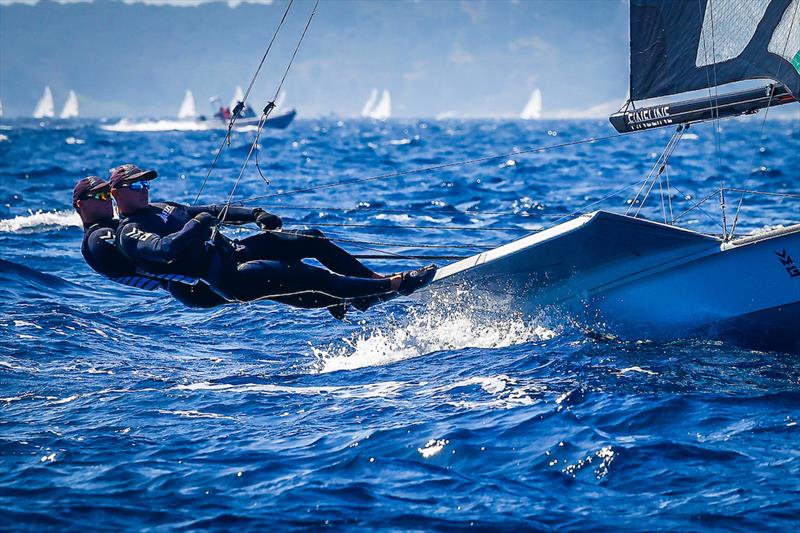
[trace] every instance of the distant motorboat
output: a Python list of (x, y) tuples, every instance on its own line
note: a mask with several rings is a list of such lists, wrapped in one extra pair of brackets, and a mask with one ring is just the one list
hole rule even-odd
[(43, 94), (36, 106), (33, 113), (33, 118), (53, 118), (55, 114), (53, 96), (50, 87), (46, 86)]
[(533, 90), (529, 99), (525, 107), (521, 113), (520, 118), (525, 120), (540, 119), (542, 110), (542, 99), (541, 92), (538, 88)]
[(177, 118), (181, 120), (194, 120), (197, 116), (195, 101), (192, 92), (189, 90), (187, 90), (178, 112)]
[[(209, 100), (214, 110), (213, 117), (218, 125), (222, 125), (227, 126), (232, 117), (232, 114), (239, 102), (244, 102), (244, 93), (241, 87), (237, 86), (235, 90), (233, 98), (227, 107), (223, 106), (219, 97), (211, 97)], [(271, 115), (265, 122), (264, 127), (272, 129), (284, 129), (289, 126), (294, 119), (297, 113), (296, 109), (292, 109), (287, 112), (277, 115)], [(245, 103), (237, 118), (235, 123), (237, 127), (258, 126), (261, 119), (250, 106)], [(281, 91), (275, 102), (275, 108), (280, 108), (287, 97), (285, 91)]]
[(66, 119), (77, 118), (79, 115), (79, 106), (77, 96), (74, 90), (70, 90), (68, 97), (61, 112), (60, 117), (62, 119)]

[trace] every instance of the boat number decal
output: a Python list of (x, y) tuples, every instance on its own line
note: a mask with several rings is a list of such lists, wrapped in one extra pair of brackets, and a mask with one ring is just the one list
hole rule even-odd
[(800, 277), (800, 269), (793, 259), (789, 256), (787, 251), (784, 248), (783, 250), (775, 252), (779, 259), (781, 263), (785, 268), (790, 277)]

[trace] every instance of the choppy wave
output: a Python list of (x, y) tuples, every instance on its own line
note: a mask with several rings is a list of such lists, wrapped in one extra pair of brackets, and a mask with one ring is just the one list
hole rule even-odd
[(0, 232), (13, 233), (36, 233), (42, 231), (47, 231), (72, 227), (81, 227), (82, 223), (77, 213), (73, 210), (69, 210), (46, 212), (40, 210), (36, 212), (29, 211), (29, 215), (19, 215), (9, 219), (0, 220)]

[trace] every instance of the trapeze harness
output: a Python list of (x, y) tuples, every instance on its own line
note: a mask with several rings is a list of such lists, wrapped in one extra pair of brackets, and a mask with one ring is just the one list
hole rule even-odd
[(115, 244), (115, 235), (119, 221), (110, 220), (86, 226), (80, 252), (90, 267), (113, 282), (150, 291), (158, 289), (165, 290), (182, 303), (190, 307), (208, 308), (230, 303), (198, 279), (176, 274), (155, 274), (139, 269), (119, 251)]

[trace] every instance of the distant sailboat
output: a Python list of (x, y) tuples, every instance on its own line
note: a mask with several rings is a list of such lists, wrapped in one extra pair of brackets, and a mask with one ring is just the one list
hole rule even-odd
[(76, 118), (79, 116), (79, 106), (76, 93), (70, 89), (68, 97), (61, 112), (60, 117), (61, 119), (65, 119)]
[(370, 118), (372, 110), (375, 106), (377, 102), (378, 96), (378, 88), (373, 88), (368, 99), (365, 103), (363, 107), (361, 112), (361, 116), (365, 118)]
[(541, 92), (537, 87), (532, 93), (525, 107), (520, 115), (520, 118), (525, 120), (540, 119), (542, 110), (542, 101)]
[(33, 113), (33, 118), (51, 118), (55, 116), (53, 96), (50, 87), (46, 86), (43, 94), (37, 104)]
[(185, 120), (192, 120), (196, 118), (197, 114), (195, 105), (195, 101), (192, 93), (189, 89), (186, 92), (178, 113), (178, 119)]
[(388, 120), (391, 116), (391, 96), (388, 90), (384, 89), (381, 96), (381, 98), (376, 104), (377, 96), (377, 89), (373, 89), (369, 99), (362, 110), (362, 116), (378, 120)]

